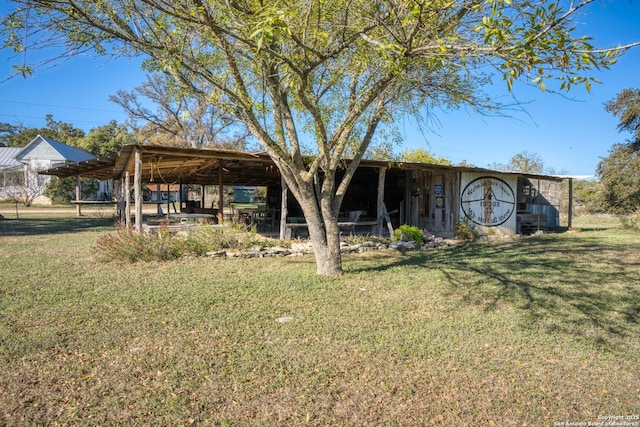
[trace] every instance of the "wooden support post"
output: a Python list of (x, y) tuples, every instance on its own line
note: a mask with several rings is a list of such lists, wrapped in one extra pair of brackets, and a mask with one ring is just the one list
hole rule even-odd
[(140, 150), (136, 148), (135, 152), (134, 177), (134, 189), (135, 211), (135, 227), (136, 231), (142, 231), (142, 206), (143, 202), (142, 197), (142, 163)]
[[(76, 202), (80, 202), (81, 196), (81, 180), (80, 176), (76, 176), (75, 185), (75, 196)], [(78, 217), (82, 216), (81, 204), (80, 203), (76, 203), (76, 213)]]
[(537, 181), (537, 199), (536, 197), (537, 203), (537, 230), (539, 233), (541, 225), (541, 223), (540, 225), (541, 217), (541, 206), (540, 201), (541, 197), (540, 192), (540, 178), (538, 178)]
[(125, 206), (125, 224), (127, 228), (131, 228), (131, 214), (130, 191), (130, 173), (127, 169), (125, 172), (124, 194)]
[(385, 181), (386, 171), (386, 167), (380, 167), (379, 170), (378, 180), (377, 197), (377, 214), (376, 218), (380, 221), (376, 228), (376, 234), (381, 236), (383, 227), (382, 220), (386, 210), (384, 206)]
[[(167, 184), (167, 217), (169, 217), (171, 205), (170, 185), (171, 184)], [(175, 212), (175, 204), (174, 206), (174, 214)]]
[(406, 224), (410, 224), (411, 218), (412, 194), (412, 186), (413, 174), (411, 170), (405, 170), (405, 177), (404, 200), (404, 207), (402, 215), (403, 220), (400, 222)]
[(218, 206), (218, 224), (223, 224), (224, 218), (224, 196), (223, 173), (223, 168), (224, 164), (223, 160), (219, 160), (218, 179), (218, 191), (219, 195)]
[(281, 177), (281, 210), (280, 225), (279, 238), (284, 241), (287, 237), (287, 230), (286, 223), (287, 225), (288, 207), (287, 209), (288, 203), (288, 187), (284, 178), (285, 177)]
[(389, 233), (391, 239), (394, 235), (394, 231), (390, 216), (388, 211), (387, 210), (385, 203), (383, 201), (382, 206), (382, 213), (387, 224), (387, 226)]
[(161, 216), (162, 211), (161, 196), (162, 189), (161, 191), (161, 184), (157, 183), (159, 184), (156, 184), (156, 193), (157, 201), (156, 199), (157, 205), (156, 204), (157, 211), (157, 215), (160, 216)]
[(573, 179), (569, 177), (568, 186), (568, 224), (567, 226), (569, 229), (572, 228), (573, 206)]
[(113, 196), (116, 202), (115, 206), (116, 210), (116, 214), (119, 218), (121, 223), (123, 222), (123, 208), (122, 204), (123, 200), (122, 195), (122, 189), (121, 180), (113, 179)]

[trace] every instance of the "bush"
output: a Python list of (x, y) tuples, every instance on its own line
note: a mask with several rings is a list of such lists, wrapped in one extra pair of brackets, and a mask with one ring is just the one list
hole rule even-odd
[(175, 259), (185, 256), (202, 256), (211, 251), (226, 249), (246, 249), (258, 243), (264, 246), (264, 242), (258, 242), (255, 230), (247, 231), (241, 227), (232, 226), (223, 228), (207, 226), (201, 226), (188, 233), (172, 233), (166, 228), (161, 228), (155, 233), (138, 232), (130, 228), (121, 227), (114, 233), (108, 233), (99, 237), (94, 248), (99, 259), (106, 261), (116, 260), (130, 262), (159, 260), (161, 261)]
[(475, 229), (465, 222), (461, 222), (456, 225), (456, 237), (461, 240), (475, 240), (477, 237), (477, 233)]
[(394, 232), (394, 237), (396, 240), (407, 241), (415, 241), (421, 245), (424, 241), (421, 230), (415, 226), (411, 226), (404, 224), (397, 228)]
[(634, 212), (628, 215), (620, 217), (620, 220), (623, 228), (628, 229), (626, 230), (640, 231), (640, 207), (637, 207)]

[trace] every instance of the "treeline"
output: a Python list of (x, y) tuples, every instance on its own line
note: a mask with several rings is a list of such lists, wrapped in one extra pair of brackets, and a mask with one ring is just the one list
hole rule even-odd
[(54, 120), (53, 115), (47, 115), (45, 127), (39, 128), (29, 128), (20, 124), (0, 123), (0, 145), (11, 147), (24, 147), (38, 135), (49, 138), (86, 151), (97, 157), (103, 156), (120, 150), (123, 145), (134, 143), (136, 139), (134, 135), (128, 131), (126, 126), (113, 121), (106, 125), (94, 128), (87, 133), (83, 130), (75, 127), (72, 124)]

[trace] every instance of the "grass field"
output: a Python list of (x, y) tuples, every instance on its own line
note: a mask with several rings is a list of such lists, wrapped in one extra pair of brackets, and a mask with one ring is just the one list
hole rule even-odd
[(335, 279), (316, 276), (312, 257), (245, 259), (190, 258), (172, 262), (127, 264), (97, 262), (91, 248), (100, 234), (111, 228), (106, 218), (27, 217), (0, 221), (0, 425), (288, 425), (341, 425), (552, 426), (556, 423), (598, 422), (613, 415), (640, 424), (640, 353), (640, 235), (621, 231), (614, 219), (578, 218), (576, 231), (401, 255), (384, 251), (344, 256), (345, 276)]

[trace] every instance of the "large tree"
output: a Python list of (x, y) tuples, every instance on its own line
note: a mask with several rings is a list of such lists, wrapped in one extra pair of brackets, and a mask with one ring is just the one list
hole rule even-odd
[[(499, 107), (481, 92), (488, 73), (495, 72), (503, 78), (510, 89), (519, 78), (544, 88), (551, 79), (559, 79), (560, 90), (579, 84), (592, 85), (587, 71), (612, 64), (622, 49), (596, 49), (575, 28), (572, 18), (593, 0), (569, 3), (565, 9), (559, 3), (525, 0), (302, 0), (298, 1), (228, 0), (117, 0), (89, 1), (61, 0), (13, 0), (18, 8), (3, 20), (7, 41), (19, 51), (40, 46), (51, 47), (59, 39), (64, 50), (61, 57), (88, 49), (116, 55), (148, 55), (147, 68), (171, 75), (183, 90), (201, 97), (241, 120), (274, 161), (306, 216), (319, 274), (336, 275), (342, 272), (337, 218), (345, 192), (356, 169), (377, 131), (403, 114), (464, 105), (481, 110)], [(33, 71), (29, 64), (18, 64), (17, 73), (24, 75)], [(303, 148), (313, 144), (313, 158), (306, 157)], [(353, 157), (349, 162), (344, 159), (346, 152)]]
[(410, 149), (403, 151), (400, 155), (400, 161), (407, 162), (412, 162), (425, 163), (447, 165), (452, 165), (451, 161), (443, 157), (438, 157), (433, 153), (423, 148), (417, 148), (415, 149)]
[(640, 89), (625, 89), (613, 99), (605, 103), (605, 109), (619, 118), (618, 130), (631, 133), (632, 137), (624, 143), (614, 144), (609, 151), (609, 155), (598, 163), (597, 173), (601, 181), (604, 204), (609, 211), (621, 214), (627, 214), (640, 209)]
[(640, 89), (634, 89), (628, 88), (617, 94), (615, 98), (605, 103), (605, 110), (619, 118), (618, 129), (622, 132), (630, 132), (633, 138), (627, 142), (638, 149), (640, 149)]
[(544, 162), (538, 153), (532, 153), (525, 150), (513, 156), (509, 161), (509, 163), (503, 164), (505, 163), (494, 162), (488, 165), (489, 168), (494, 170), (512, 172), (519, 172), (535, 174), (540, 174), (544, 172), (551, 172), (546, 170)]
[(12, 124), (8, 123), (0, 123), (0, 140), (10, 147), (24, 147), (38, 135), (50, 138), (76, 147), (76, 142), (85, 136), (85, 132), (69, 123), (54, 120), (53, 115), (49, 114), (45, 116), (46, 125), (42, 128), (27, 128), (21, 123)]
[(111, 101), (121, 106), (129, 116), (129, 125), (135, 132), (139, 140), (151, 144), (201, 148), (205, 146), (222, 148), (245, 149), (247, 145), (247, 132), (244, 126), (239, 127), (234, 115), (224, 112), (220, 107), (193, 93), (188, 93), (180, 88), (169, 75), (155, 73), (148, 76), (145, 82), (131, 91), (121, 90), (110, 97)]
[(97, 157), (105, 156), (115, 152), (119, 152), (123, 145), (136, 143), (135, 136), (127, 131), (126, 125), (119, 124), (113, 119), (109, 124), (93, 128), (89, 132), (86, 137), (78, 139), (73, 145), (86, 151)]

